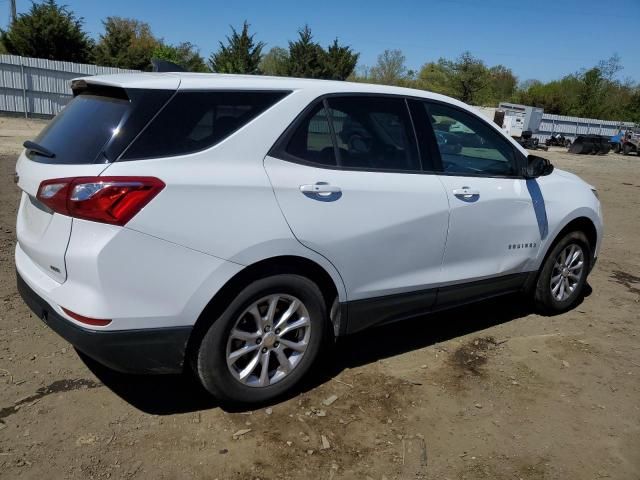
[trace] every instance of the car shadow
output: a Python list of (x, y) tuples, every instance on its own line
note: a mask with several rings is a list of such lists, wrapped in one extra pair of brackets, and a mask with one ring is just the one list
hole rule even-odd
[[(279, 402), (315, 388), (329, 381), (345, 369), (357, 367), (483, 330), (498, 325), (523, 318), (533, 313), (530, 303), (520, 295), (515, 294), (486, 300), (442, 312), (422, 316), (409, 320), (384, 325), (338, 339), (335, 345), (321, 360), (322, 368), (315, 368), (302, 383), (288, 395), (277, 400)], [(247, 411), (246, 407), (239, 405), (222, 405), (209, 395), (190, 372), (179, 375), (133, 375), (116, 372), (77, 352), (84, 363), (102, 383), (130, 405), (146, 413), (158, 415), (193, 412), (219, 407), (229, 412)], [(580, 302), (592, 293), (591, 287), (586, 284)]]

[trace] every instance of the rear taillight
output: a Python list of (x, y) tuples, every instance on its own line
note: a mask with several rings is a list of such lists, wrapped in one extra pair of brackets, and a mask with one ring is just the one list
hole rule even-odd
[(37, 195), (37, 199), (55, 212), (72, 217), (123, 226), (132, 218), (160, 192), (166, 186), (162, 181), (154, 177), (76, 177), (46, 180), (40, 184)]

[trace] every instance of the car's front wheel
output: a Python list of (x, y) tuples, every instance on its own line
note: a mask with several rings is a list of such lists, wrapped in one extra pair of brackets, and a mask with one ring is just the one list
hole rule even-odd
[(591, 248), (585, 235), (581, 232), (570, 232), (554, 246), (542, 266), (538, 278), (534, 294), (534, 300), (537, 308), (545, 313), (551, 314), (564, 312), (574, 307), (579, 300), (586, 281), (587, 276), (590, 270), (591, 254)]
[(297, 275), (283, 274), (257, 280), (247, 287), (234, 299), (220, 317), (214, 321), (202, 339), (196, 358), (196, 372), (204, 387), (217, 398), (227, 402), (258, 403), (268, 401), (290, 390), (308, 371), (319, 353), (325, 333), (327, 322), (327, 313), (324, 299), (317, 285), (307, 278)]

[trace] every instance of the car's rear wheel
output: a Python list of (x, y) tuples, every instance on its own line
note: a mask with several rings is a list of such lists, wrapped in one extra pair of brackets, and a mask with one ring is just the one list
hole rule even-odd
[(319, 353), (325, 333), (327, 322), (327, 314), (324, 299), (317, 285), (307, 278), (298, 275), (282, 274), (258, 280), (247, 287), (234, 299), (220, 317), (214, 321), (202, 340), (197, 354), (196, 365), (197, 374), (204, 387), (217, 398), (227, 402), (258, 403), (268, 401), (290, 390), (309, 370)]
[(557, 242), (543, 263), (538, 277), (534, 294), (534, 301), (539, 310), (550, 314), (563, 312), (572, 308), (579, 300), (590, 269), (591, 255), (591, 248), (585, 235), (578, 231), (569, 233)]

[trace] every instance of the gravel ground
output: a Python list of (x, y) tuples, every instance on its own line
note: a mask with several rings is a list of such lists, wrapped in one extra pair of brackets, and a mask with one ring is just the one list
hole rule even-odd
[(640, 479), (640, 207), (640, 158), (633, 156), (571, 156), (559, 150), (543, 153), (557, 166), (577, 173), (598, 188), (604, 205), (606, 232), (600, 259), (589, 280), (588, 294), (577, 308), (564, 315), (545, 317), (534, 314), (517, 295), (375, 329), (342, 340), (298, 393), (279, 403), (253, 411), (231, 411), (220, 408), (188, 376), (127, 376), (113, 373), (79, 356), (73, 348), (33, 317), (16, 292), (13, 256), (18, 192), (13, 183), (14, 163), (22, 141), (33, 136), (45, 122), (0, 118), (0, 479), (72, 478), (323, 479)]

